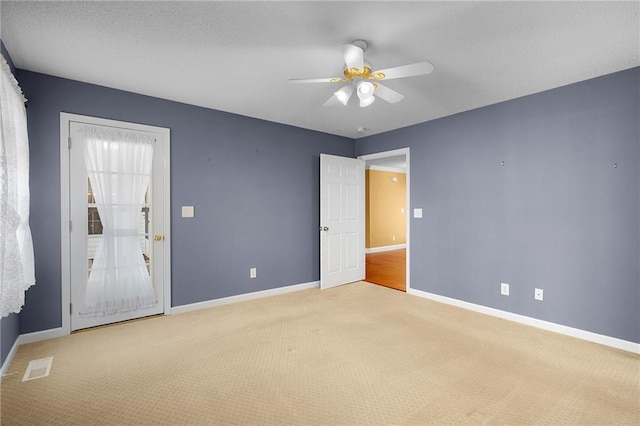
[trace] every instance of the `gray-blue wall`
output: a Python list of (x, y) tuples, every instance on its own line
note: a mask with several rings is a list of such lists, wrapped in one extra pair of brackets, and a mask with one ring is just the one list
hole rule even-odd
[[(31, 164), (31, 226), (34, 243), (37, 285), (28, 290), (24, 309), (20, 317), (20, 333), (27, 333), (61, 326), (60, 185), (59, 121), (60, 111), (171, 128), (172, 304), (176, 306), (278, 287), (319, 280), (319, 153), (325, 153), (353, 157), (354, 140), (297, 128), (26, 71), (18, 70), (18, 78), (29, 101), (28, 112)], [(181, 219), (182, 205), (195, 205), (195, 218)], [(249, 267), (258, 267), (258, 279), (249, 279)]]
[[(19, 335), (19, 314), (11, 314), (7, 317), (0, 319), (0, 366), (3, 364), (8, 354)], [(0, 51), (2, 55), (7, 61), (13, 74), (15, 75), (16, 71), (10, 55), (0, 39)]]
[[(411, 287), (416, 289), (635, 342), (640, 342), (640, 172), (639, 127), (640, 67), (541, 93), (390, 132), (361, 139), (356, 142), (357, 155), (410, 146), (410, 168), (411, 208), (423, 208), (424, 219), (411, 219)], [(500, 296), (500, 282), (510, 283), (510, 297)], [(534, 301), (534, 287), (544, 289), (544, 302)]]
[[(2, 360), (17, 336), (18, 323), (21, 334), (60, 326), (60, 212), (59, 113), (63, 111), (172, 128), (172, 194), (173, 306), (318, 279), (318, 158), (320, 152), (351, 156), (411, 146), (411, 207), (423, 207), (425, 219), (411, 219), (411, 284), (413, 288), (640, 343), (640, 219), (639, 120), (640, 72), (638, 68), (356, 141), (352, 140), (20, 70), (17, 76), (29, 100), (28, 111), (31, 150), (32, 228), (36, 253), (37, 285), (29, 290), (22, 314), (2, 320)], [(195, 205), (195, 219), (180, 219), (181, 205)], [(499, 282), (511, 283), (511, 297), (499, 296)], [(545, 289), (545, 301), (533, 301), (533, 287)], [(248, 268), (258, 266), (258, 280), (248, 279)]]

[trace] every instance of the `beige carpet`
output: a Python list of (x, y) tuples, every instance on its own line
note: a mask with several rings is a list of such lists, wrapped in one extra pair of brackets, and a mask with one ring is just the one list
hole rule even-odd
[[(555, 424), (640, 424), (640, 356), (441, 304), (375, 285), (359, 283), (324, 291), (315, 289), (168, 317), (159, 317), (96, 329), (21, 347), (1, 386), (1, 421), (5, 425), (70, 424), (275, 424)], [(29, 360), (54, 356), (51, 376), (22, 383), (21, 379)]]

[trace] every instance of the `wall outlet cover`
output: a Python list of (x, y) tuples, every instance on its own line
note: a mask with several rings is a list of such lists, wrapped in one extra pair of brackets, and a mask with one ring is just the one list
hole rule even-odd
[(535, 300), (543, 301), (543, 289), (540, 289), (536, 288), (534, 292), (534, 296)]

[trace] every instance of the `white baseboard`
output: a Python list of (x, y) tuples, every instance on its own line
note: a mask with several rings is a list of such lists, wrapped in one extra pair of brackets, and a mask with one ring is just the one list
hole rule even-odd
[(23, 334), (19, 335), (18, 341), (20, 345), (25, 344), (51, 339), (68, 335), (63, 332), (63, 327), (57, 328)]
[(15, 341), (0, 369), (0, 381), (4, 378), (7, 373), (8, 375), (8, 370), (17, 352), (19, 345), (20, 347), (19, 338), (15, 340)]
[(19, 335), (13, 345), (4, 362), (0, 371), (0, 376), (3, 378), (17, 352), (18, 347), (22, 345), (55, 338), (65, 336), (62, 327), (58, 328), (52, 329), (28, 333)]
[(233, 296), (190, 304), (172, 307), (171, 314), (178, 314), (218, 306), (266, 297), (319, 287), (319, 281), (311, 282), (276, 288)]
[(574, 328), (534, 318), (484, 306), (414, 289), (408, 289), (407, 293), (416, 296), (451, 305), (465, 309), (485, 314), (523, 324), (569, 336), (615, 348), (634, 353), (640, 354), (640, 344), (633, 342)]
[(375, 253), (389, 251), (395, 250), (402, 249), (406, 248), (406, 244), (399, 244), (395, 245), (383, 246), (379, 247), (367, 248), (365, 249), (365, 253)]

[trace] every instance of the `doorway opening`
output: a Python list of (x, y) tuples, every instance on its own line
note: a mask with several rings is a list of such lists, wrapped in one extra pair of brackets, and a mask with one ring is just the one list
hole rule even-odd
[(365, 182), (366, 199), (365, 204), (366, 215), (365, 264), (366, 275), (365, 281), (406, 292), (410, 288), (409, 273), (410, 246), (409, 241), (409, 208), (410, 204), (409, 189), (409, 148), (401, 149), (360, 156), (365, 162), (366, 173)]

